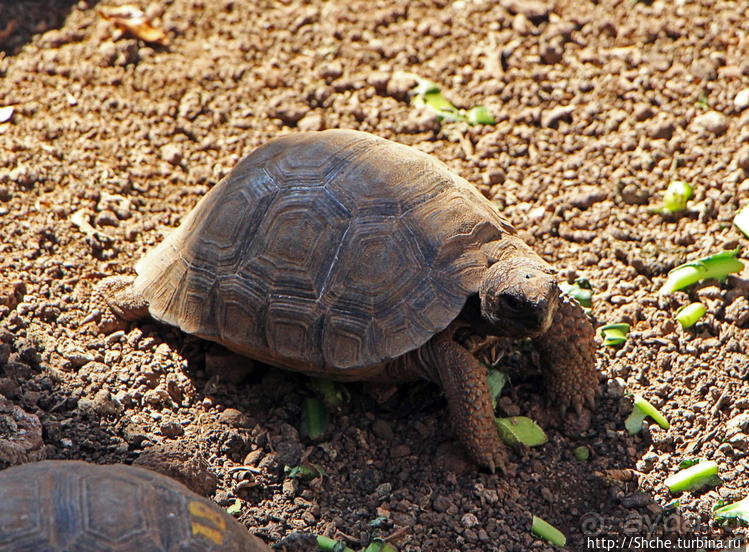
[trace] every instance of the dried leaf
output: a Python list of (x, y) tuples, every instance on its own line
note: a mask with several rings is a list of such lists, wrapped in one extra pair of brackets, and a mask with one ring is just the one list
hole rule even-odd
[(169, 40), (166, 34), (162, 29), (155, 27), (142, 11), (136, 6), (127, 4), (122, 6), (105, 8), (99, 8), (98, 13), (105, 19), (112, 22), (116, 27), (133, 35), (147, 42), (152, 42), (164, 45), (168, 44)]

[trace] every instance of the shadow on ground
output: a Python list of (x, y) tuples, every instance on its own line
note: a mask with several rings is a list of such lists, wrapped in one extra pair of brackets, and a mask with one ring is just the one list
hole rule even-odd
[[(24, 45), (31, 41), (35, 35), (62, 27), (68, 15), (75, 5), (82, 3), (77, 0), (25, 0), (21, 3), (17, 0), (2, 0), (0, 4), (0, 50), (10, 55), (16, 55)], [(97, 4), (97, 0), (84, 0), (85, 5), (89, 8), (93, 8)]]

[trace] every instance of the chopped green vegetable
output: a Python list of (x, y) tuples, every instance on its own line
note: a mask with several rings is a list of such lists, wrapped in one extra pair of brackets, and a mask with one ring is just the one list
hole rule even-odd
[(745, 523), (749, 523), (749, 496), (740, 501), (717, 508), (714, 512), (714, 517), (721, 519), (737, 519)]
[(556, 546), (563, 547), (566, 545), (566, 538), (563, 533), (544, 520), (534, 515), (533, 518), (531, 530), (533, 534), (546, 540)]
[(702, 303), (697, 302), (684, 306), (678, 310), (677, 310), (675, 318), (681, 325), (684, 330), (694, 325), (706, 312), (706, 307)]
[(740, 229), (746, 237), (749, 237), (749, 204), (738, 211), (733, 221), (736, 226)]
[(237, 498), (236, 498), (233, 504), (229, 506), (226, 508), (226, 512), (231, 515), (236, 515), (240, 513), (242, 508), (241, 500)]
[(481, 124), (495, 124), (495, 120), (491, 115), (486, 107), (482, 106), (476, 106), (467, 112), (456, 107), (449, 100), (445, 98), (436, 84), (426, 79), (419, 79), (414, 91), (414, 95), (413, 104), (419, 107), (424, 107), (431, 110), (437, 114), (440, 119), (449, 122), (453, 122), (462, 121), (472, 125)]
[(546, 443), (548, 439), (545, 433), (532, 419), (522, 416), (504, 418), (496, 418), (495, 421), (500, 437), (505, 443), (512, 444), (522, 443), (528, 446), (537, 446)]
[[(430, 109), (436, 113), (441, 119), (450, 122), (458, 121), (464, 118), (460, 111), (448, 100), (443, 95), (438, 87), (433, 83), (427, 81), (427, 84), (417, 85), (417, 89), (417, 93), (414, 99), (414, 104), (420, 107), (425, 107)], [(422, 93), (418, 92), (421, 89)]]
[(497, 400), (507, 380), (507, 375), (496, 369), (489, 369), (487, 376), (487, 378), (493, 409), (496, 409)]
[(574, 455), (578, 460), (583, 461), (587, 461), (590, 455), (590, 451), (588, 447), (583, 445), (575, 448), (574, 451)]
[(737, 258), (740, 248), (734, 250), (724, 251), (720, 253), (683, 264), (670, 271), (666, 281), (658, 293), (662, 295), (668, 294), (705, 279), (724, 279), (731, 273), (740, 272), (744, 267), (744, 263)]
[(295, 478), (309, 481), (325, 475), (325, 473), (321, 466), (314, 464), (305, 464), (293, 467), (285, 466), (284, 469), (285, 474), (290, 478)]
[(339, 541), (332, 539), (328, 537), (316, 535), (317, 541), (318, 549), (323, 552), (354, 552), (351, 548), (347, 547), (343, 541)]
[(466, 115), (467, 121), (471, 125), (481, 124), (485, 124), (492, 125), (496, 123), (495, 119), (493, 117), (489, 112), (487, 108), (483, 106), (476, 106), (468, 111)]
[(665, 480), (665, 484), (672, 493), (676, 494), (687, 490), (694, 491), (706, 486), (712, 486), (721, 480), (717, 477), (718, 465), (715, 461), (704, 461), (680, 471), (670, 476)]
[(629, 433), (633, 435), (641, 431), (642, 427), (642, 423), (646, 417), (651, 417), (662, 429), (667, 429), (671, 426), (666, 418), (649, 402), (639, 395), (634, 395), (633, 398), (634, 399), (633, 410), (629, 417), (625, 421), (625, 427)]
[(329, 410), (336, 410), (344, 401), (345, 388), (339, 383), (325, 378), (311, 378), (310, 383), (311, 387), (319, 394), (322, 401)]
[(588, 308), (592, 307), (592, 287), (589, 281), (585, 278), (577, 278), (573, 284), (565, 282), (560, 283), (559, 286), (563, 292), (577, 300), (581, 306)]
[(665, 192), (663, 198), (663, 206), (655, 210), (663, 214), (668, 214), (678, 212), (685, 209), (688, 200), (692, 198), (693, 194), (693, 189), (691, 185), (684, 181), (675, 180), (670, 183)]
[(375, 538), (362, 552), (398, 552), (396, 548), (391, 544), (385, 541), (380, 538)]
[(309, 398), (304, 401), (302, 413), (301, 432), (313, 440), (321, 438), (326, 432), (329, 422), (329, 414), (322, 401), (316, 398)]
[(679, 464), (679, 468), (682, 469), (688, 468), (699, 463), (702, 460), (698, 458), (696, 459), (690, 459), (682, 460)]
[(415, 96), (424, 96), (431, 93), (439, 93), (440, 90), (436, 83), (432, 82), (427, 79), (418, 79), (417, 85), (414, 90)]
[(370, 527), (377, 528), (387, 523), (389, 519), (385, 516), (378, 516), (372, 520), (368, 523)]
[(604, 339), (603, 345), (608, 346), (617, 346), (621, 345), (626, 341), (628, 332), (630, 328), (630, 325), (626, 323), (619, 323), (615, 324), (610, 324), (599, 328)]

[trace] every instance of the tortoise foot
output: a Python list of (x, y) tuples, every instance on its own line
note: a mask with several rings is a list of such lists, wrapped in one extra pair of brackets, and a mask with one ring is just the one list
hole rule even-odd
[(563, 415), (571, 411), (580, 416), (585, 408), (594, 409), (599, 387), (598, 374), (596, 370), (596, 345), (594, 339), (594, 330), (590, 321), (577, 301), (563, 294), (560, 298), (560, 304), (549, 331), (535, 340), (541, 354), (542, 367), (545, 373), (548, 392), (558, 409), (558, 413)]
[(128, 321), (146, 317), (148, 313), (148, 303), (132, 288), (133, 276), (111, 276), (104, 279), (95, 286), (91, 299), (91, 313), (87, 320), (95, 320), (101, 333), (108, 333), (125, 328)]
[(497, 431), (486, 375), (486, 368), (464, 348), (452, 340), (452, 333), (449, 329), (433, 339), (430, 343), (433, 357), (442, 386), (447, 398), (451, 422), (455, 435), (466, 449), (469, 455), (476, 463), (492, 472), (504, 472), (508, 457), (506, 448)]

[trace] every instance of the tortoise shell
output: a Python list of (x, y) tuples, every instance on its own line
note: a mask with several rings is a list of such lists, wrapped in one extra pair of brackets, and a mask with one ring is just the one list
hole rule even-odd
[(99, 465), (76, 461), (44, 461), (10, 468), (0, 472), (0, 550), (7, 552), (68, 552), (190, 552), (270, 552), (269, 548), (230, 516), (205, 499), (190, 491), (183, 485), (155, 472), (127, 465)]
[(457, 317), (468, 296), (475, 293), (489, 261), (488, 245), (515, 231), (486, 198), (435, 158), (412, 148), (358, 131), (332, 130), (286, 136), (272, 141), (248, 155), (198, 203), (182, 224), (137, 264), (135, 288), (149, 303), (150, 315), (194, 335), (222, 343), (234, 351), (271, 363), (308, 372), (340, 369), (341, 373), (381, 363), (418, 348)]

